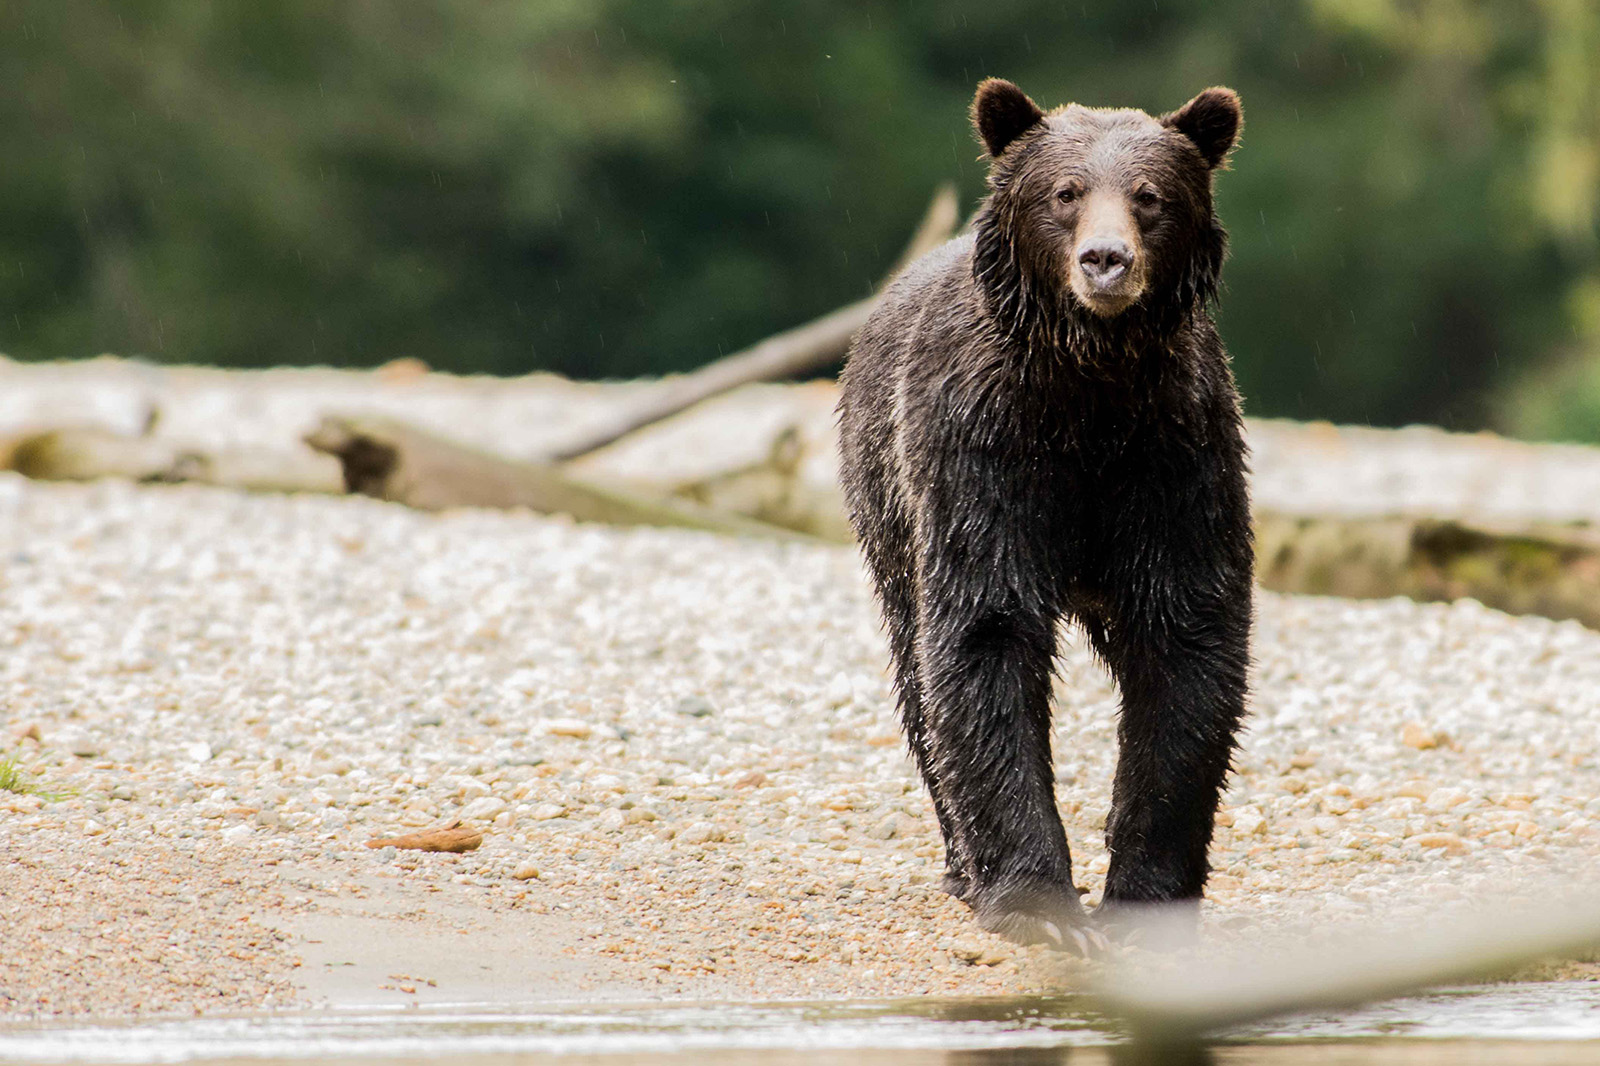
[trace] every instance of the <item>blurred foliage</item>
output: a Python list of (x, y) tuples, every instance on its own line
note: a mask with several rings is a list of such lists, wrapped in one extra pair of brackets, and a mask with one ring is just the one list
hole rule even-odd
[(1600, 5), (1588, 0), (1168, 0), (1141, 4), (835, 0), (480, 0), (476, 3), (281, 0), (257, 5), (19, 0), (1, 10), (0, 351), (29, 359), (111, 352), (245, 367), (284, 363), (374, 364), (409, 354), (448, 370), (617, 376), (685, 369), (863, 295), (889, 266), (939, 180), (957, 178), (970, 205), (981, 194), (983, 169), (966, 126), (966, 105), (980, 76), (1007, 75), (1041, 101), (1172, 109), (1207, 84), (1232, 84), (1245, 98), (1246, 134), (1218, 198), (1234, 238), (1221, 319), (1252, 413), (1393, 424), (1411, 420), (1600, 440)]

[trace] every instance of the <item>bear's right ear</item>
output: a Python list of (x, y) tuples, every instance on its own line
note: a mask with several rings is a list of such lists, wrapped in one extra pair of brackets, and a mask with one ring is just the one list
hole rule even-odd
[(996, 78), (989, 78), (980, 83), (971, 108), (972, 122), (982, 142), (992, 157), (997, 157), (1020, 135), (1044, 119), (1043, 113), (1026, 94), (1011, 82)]

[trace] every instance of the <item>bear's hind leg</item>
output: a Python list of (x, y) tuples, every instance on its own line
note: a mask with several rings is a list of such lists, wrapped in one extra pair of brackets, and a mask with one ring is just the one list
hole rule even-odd
[[(944, 786), (932, 761), (921, 686), (917, 668), (917, 610), (914, 584), (907, 565), (898, 565), (879, 551), (867, 551), (869, 568), (875, 578), (892, 660), (901, 722), (915, 764), (929, 794), (945, 846), (947, 870), (942, 887), (947, 893), (965, 901), (971, 888), (968, 865), (953, 831)], [(910, 541), (909, 526), (887, 539), (889, 543), (903, 545)]]

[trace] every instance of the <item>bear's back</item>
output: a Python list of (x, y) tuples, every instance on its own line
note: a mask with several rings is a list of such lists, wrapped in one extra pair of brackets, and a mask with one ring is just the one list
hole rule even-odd
[(915, 356), (919, 372), (926, 372), (943, 362), (941, 355), (963, 347), (981, 328), (983, 316), (980, 296), (971, 272), (975, 238), (970, 233), (951, 240), (910, 263), (885, 289), (879, 304), (855, 338), (842, 382), (845, 391), (868, 386), (868, 381), (885, 386), (895, 367)]

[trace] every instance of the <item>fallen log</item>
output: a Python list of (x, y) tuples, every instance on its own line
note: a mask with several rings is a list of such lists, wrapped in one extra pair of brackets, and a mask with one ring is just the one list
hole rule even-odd
[[(1520, 528), (1459, 518), (1407, 515), (1307, 516), (1258, 509), (1255, 518), (1259, 584), (1274, 591), (1363, 599), (1402, 596), (1425, 602), (1471, 598), (1508, 613), (1570, 619), (1600, 629), (1600, 532), (1588, 526), (1532, 525)], [(807, 483), (797, 475), (801, 460), (794, 431), (779, 432), (764, 462), (687, 482), (650, 488), (677, 496), (673, 501), (627, 496), (648, 506), (631, 514), (626, 524), (684, 524), (675, 518), (688, 513), (710, 522), (695, 528), (720, 528), (720, 523), (754, 523), (762, 532), (779, 530), (844, 544), (851, 539), (838, 486)], [(391, 422), (385, 436), (386, 476), (383, 488), (353, 484), (354, 489), (432, 509), (450, 506), (529, 507), (600, 521), (614, 521), (609, 510), (576, 508), (567, 497), (549, 496), (535, 502), (517, 486), (564, 475), (546, 465), (492, 457)], [(363, 458), (359, 445), (345, 470), (360, 483)], [(452, 461), (436, 469), (431, 463), (441, 447)], [(566, 478), (586, 491), (619, 493), (622, 489), (599, 490)]]
[(208, 451), (157, 436), (124, 434), (105, 427), (86, 425), (40, 429), (24, 433), (0, 445), (0, 469), (9, 469), (38, 480), (87, 481), (108, 477), (147, 482), (191, 482), (255, 492), (301, 492), (334, 493), (344, 490), (337, 466), (324, 457), (309, 452), (280, 449), (237, 447)]
[[(661, 381), (645, 397), (547, 455), (547, 461), (569, 461), (598, 450), (638, 430), (672, 416), (706, 400), (746, 384), (797, 377), (823, 369), (844, 356), (853, 337), (867, 319), (878, 300), (876, 295), (839, 309), (802, 326), (776, 334), (747, 349), (725, 357), (682, 376)], [(958, 221), (958, 204), (953, 185), (941, 185), (917, 229), (889, 276), (890, 280), (909, 263), (949, 239)]]
[[(338, 462), (307, 455), (204, 455), (156, 437), (123, 435), (89, 426), (32, 432), (10, 445), (10, 467), (33, 478), (82, 480), (113, 476), (146, 481), (193, 480), (255, 491), (359, 492), (428, 511), (457, 507), (519, 508), (612, 524), (666, 526), (733, 534), (849, 543), (851, 536), (837, 485), (801, 476), (806, 452), (834, 447), (828, 435), (800, 436), (792, 425), (774, 435), (763, 460), (671, 482), (607, 481), (550, 464), (505, 458), (447, 440), (422, 429), (382, 417), (331, 416), (307, 440)], [(1305, 515), (1258, 508), (1255, 515), (1258, 583), (1273, 591), (1362, 599), (1401, 596), (1425, 602), (1471, 598), (1508, 613), (1574, 620), (1600, 630), (1600, 530), (1588, 525), (1520, 524), (1420, 515)]]
[(1512, 527), (1499, 523), (1427, 516), (1310, 516), (1258, 510), (1255, 515), (1258, 584), (1275, 591), (1363, 599), (1402, 596), (1427, 603), (1470, 598), (1506, 613), (1575, 620), (1600, 630), (1600, 530), (1584, 525), (1533, 525)]
[(95, 426), (67, 426), (42, 430), (22, 436), (10, 445), (7, 466), (25, 476), (40, 480), (92, 480), (103, 477), (150, 481), (171, 469), (179, 451), (172, 442), (150, 437), (132, 436)]
[(839, 493), (834, 489), (820, 490), (799, 476), (806, 445), (800, 425), (791, 424), (776, 433), (766, 455), (756, 462), (669, 484), (667, 488), (671, 496), (686, 499), (714, 510), (742, 514), (832, 543), (852, 543), (854, 539)]
[(347, 490), (431, 512), (456, 507), (525, 508), (544, 514), (566, 514), (574, 519), (627, 526), (645, 525), (687, 528), (727, 534), (793, 539), (798, 533), (744, 516), (716, 511), (684, 501), (653, 497), (619, 485), (606, 485), (572, 476), (551, 464), (499, 457), (384, 416), (328, 416), (304, 439), (310, 447), (338, 458)]

